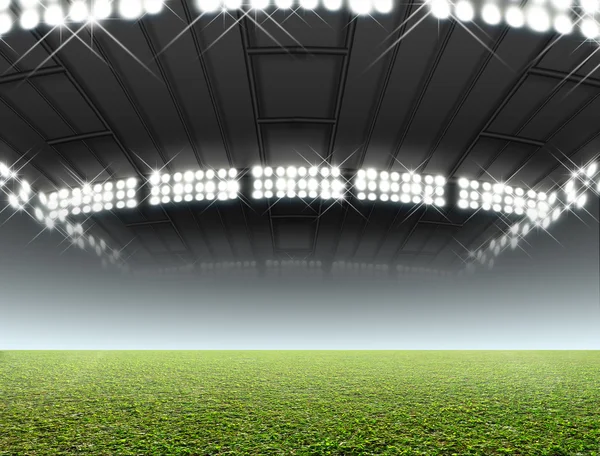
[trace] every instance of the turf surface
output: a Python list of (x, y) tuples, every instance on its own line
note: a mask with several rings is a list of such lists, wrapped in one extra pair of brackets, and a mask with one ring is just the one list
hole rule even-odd
[(180, 352), (0, 352), (0, 455), (215, 455), (219, 454), (248, 455), (292, 454), (297, 455), (600, 455), (600, 352)]

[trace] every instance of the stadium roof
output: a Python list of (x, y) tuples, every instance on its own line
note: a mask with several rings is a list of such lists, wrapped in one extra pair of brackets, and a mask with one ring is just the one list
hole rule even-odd
[[(146, 179), (156, 170), (173, 173), (190, 169), (225, 168), (248, 170), (255, 166), (305, 166), (329, 164), (351, 171), (366, 168), (476, 179), (547, 191), (567, 180), (571, 170), (595, 158), (599, 142), (600, 80), (593, 73), (599, 63), (598, 45), (575, 33), (567, 36), (505, 26), (435, 19), (422, 4), (396, 3), (391, 13), (356, 16), (348, 10), (244, 11), (200, 15), (193, 2), (169, 0), (165, 11), (136, 21), (114, 20), (51, 30), (46, 26), (27, 30), (15, 26), (0, 42), (0, 157), (16, 165), (35, 187), (44, 191), (130, 177)], [(507, 217), (492, 213), (461, 211), (454, 204), (442, 207), (386, 205), (370, 201), (308, 202), (290, 199), (273, 202), (240, 198), (219, 203), (153, 206), (89, 215), (90, 231), (123, 249), (122, 256), (135, 266), (173, 266), (199, 262), (277, 259), (308, 259), (413, 265), (442, 269), (460, 266), (462, 256), (508, 226)]]

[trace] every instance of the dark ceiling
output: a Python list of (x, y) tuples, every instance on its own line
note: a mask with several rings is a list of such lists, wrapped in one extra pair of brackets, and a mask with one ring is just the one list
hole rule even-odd
[[(422, 173), (506, 181), (516, 186), (548, 188), (567, 173), (561, 163), (582, 164), (594, 156), (599, 142), (600, 82), (592, 73), (600, 61), (596, 44), (585, 43), (575, 34), (569, 37), (477, 24), (469, 25), (423, 17), (425, 9), (411, 16), (420, 5), (398, 3), (392, 14), (354, 18), (346, 12), (309, 12), (200, 17), (190, 1), (170, 0), (164, 13), (135, 22), (109, 21), (105, 29), (85, 27), (75, 37), (68, 31), (28, 31), (14, 29), (0, 44), (0, 155), (8, 161), (31, 160), (24, 172), (40, 190), (80, 185), (84, 181), (149, 175), (156, 167), (171, 171), (208, 167), (246, 169), (258, 164), (284, 165), (328, 162), (343, 168), (416, 169)], [(415, 265), (445, 269), (462, 264), (459, 257), (507, 224), (500, 216), (459, 211), (448, 205), (445, 211), (353, 201), (311, 205), (287, 200), (270, 207), (263, 201), (231, 201), (211, 206), (196, 204), (152, 208), (145, 204), (134, 210), (94, 215), (89, 221), (95, 231), (117, 246), (126, 246), (124, 255), (133, 265), (180, 265), (195, 261), (250, 260), (298, 258)]]

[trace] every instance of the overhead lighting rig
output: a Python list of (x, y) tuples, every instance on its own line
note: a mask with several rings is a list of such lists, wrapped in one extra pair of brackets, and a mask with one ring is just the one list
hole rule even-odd
[(285, 167), (281, 166), (276, 168), (256, 166), (252, 170), (253, 182), (252, 199), (288, 198), (313, 199), (321, 198), (325, 200), (334, 199), (344, 199), (346, 190), (346, 185), (339, 168), (332, 166), (323, 166), (301, 167), (291, 166)]
[(403, 173), (380, 171), (371, 168), (364, 170), (359, 170), (354, 181), (355, 196), (360, 200), (377, 201), (410, 204), (422, 204), (443, 207), (446, 203), (444, 196), (445, 192), (446, 179), (442, 176), (422, 175), (410, 172)]
[(174, 203), (211, 201), (218, 200), (223, 201), (237, 198), (240, 187), (238, 180), (238, 170), (233, 169), (225, 169), (189, 170), (183, 173), (177, 172), (172, 175), (168, 173), (155, 172), (149, 179), (150, 189), (150, 204), (154, 205)]

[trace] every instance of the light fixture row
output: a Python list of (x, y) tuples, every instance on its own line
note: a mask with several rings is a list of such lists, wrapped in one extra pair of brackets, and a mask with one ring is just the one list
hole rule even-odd
[[(512, 225), (501, 235), (490, 240), (479, 248), (469, 254), (466, 272), (470, 273), (474, 272), (476, 265), (485, 265), (493, 269), (497, 257), (501, 252), (507, 249), (515, 250), (522, 239), (534, 230), (548, 230), (550, 226), (559, 220), (564, 212), (575, 209), (583, 209), (588, 199), (588, 192), (598, 195), (600, 194), (600, 165), (596, 162), (592, 162), (587, 165), (572, 172), (571, 177), (564, 185), (560, 186), (560, 191), (564, 198), (556, 198), (556, 191), (546, 198), (538, 193), (528, 193), (529, 197), (548, 201), (552, 206), (549, 212), (543, 217), (539, 216), (534, 219), (527, 216)], [(459, 182), (459, 189), (472, 189), (472, 182), (462, 178)], [(476, 188), (480, 184), (474, 184)], [(502, 187), (496, 187), (497, 191)]]
[(238, 0), (196, 0), (197, 8), (204, 13), (219, 13), (225, 10), (237, 10), (245, 7), (254, 10), (294, 10), (298, 9), (311, 11), (321, 9), (337, 11), (345, 7), (356, 15), (381, 14), (385, 14), (391, 12), (394, 6), (394, 0), (252, 0), (248, 1)]
[(408, 172), (401, 174), (397, 172), (379, 171), (371, 168), (359, 170), (354, 181), (354, 186), (359, 200), (379, 201), (409, 204), (418, 204), (433, 205), (441, 207), (445, 205), (445, 191), (446, 179), (442, 176), (422, 175)]
[[(59, 0), (0, 0), (0, 36), (7, 34), (17, 23), (22, 29), (30, 30), (42, 25), (54, 28), (74, 24), (91, 24), (114, 18), (129, 20), (137, 20), (146, 15), (156, 15), (168, 8), (168, 1), (164, 0), (75, 0), (66, 5)], [(201, 14), (214, 13), (219, 14), (225, 11), (234, 11), (243, 9), (258, 10), (315, 10), (323, 8), (327, 10), (335, 11), (346, 8), (357, 15), (384, 14), (391, 12), (394, 6), (394, 0), (229, 0), (195, 0), (195, 6)], [(15, 16), (10, 8), (14, 3), (18, 8), (18, 16)]]
[[(447, 204), (447, 180), (444, 176), (424, 175), (411, 172), (380, 171), (372, 168), (358, 170), (355, 174), (342, 173), (339, 167), (329, 165), (306, 167), (288, 166), (275, 168), (258, 166), (248, 170), (252, 181), (248, 183), (248, 195), (254, 199), (278, 199), (297, 198), (307, 200), (323, 199), (342, 200), (349, 196), (368, 202), (389, 202), (398, 204), (443, 206)], [(43, 206), (49, 209), (51, 218), (63, 222), (68, 215), (76, 215), (121, 209), (132, 209), (138, 206), (138, 201), (148, 199), (153, 206), (175, 203), (211, 202), (238, 199), (242, 191), (242, 180), (246, 174), (235, 169), (221, 168), (170, 173), (154, 172), (141, 187), (137, 178), (122, 179), (117, 181), (89, 184), (73, 189), (64, 188), (49, 194), (39, 193), (38, 197)], [(459, 209), (489, 211), (515, 216), (527, 215), (531, 221), (546, 219), (560, 199), (581, 209), (585, 204), (589, 191), (600, 192), (600, 182), (597, 175), (598, 165), (593, 163), (585, 169), (576, 171), (570, 181), (558, 191), (550, 193), (515, 187), (499, 182), (494, 183), (461, 178), (456, 181), (456, 204)], [(16, 209), (32, 196), (26, 182), (19, 192), (9, 195), (9, 201)], [(6, 169), (0, 169), (0, 178), (6, 179), (10, 171)], [(148, 188), (147, 195), (141, 195), (143, 186)]]
[(473, 272), (477, 264), (486, 266), (490, 269), (494, 267), (496, 259), (504, 250), (508, 249), (515, 250), (523, 238), (531, 233), (532, 231), (541, 229), (547, 231), (552, 224), (559, 220), (563, 212), (570, 210), (570, 205), (558, 202), (549, 214), (543, 218), (539, 218), (532, 220), (526, 216), (521, 220), (509, 226), (507, 230), (501, 235), (490, 240), (479, 248), (474, 251), (469, 253), (469, 262), (466, 267), (467, 272)]
[(10, 8), (11, 0), (0, 0), (0, 35), (7, 34), (17, 23), (22, 29), (30, 30), (42, 25), (53, 27), (58, 27), (70, 24), (77, 24), (94, 23), (114, 17), (118, 17), (128, 20), (136, 20), (147, 14), (152, 15), (160, 13), (165, 7), (165, 1), (161, 0), (75, 0), (67, 6), (58, 0), (20, 0), (12, 3), (18, 5), (20, 15), (16, 18)]
[[(21, 211), (29, 215), (46, 229), (51, 230), (58, 230), (62, 235), (71, 240), (72, 244), (84, 250), (91, 248), (101, 259), (103, 265), (108, 265), (109, 262), (125, 272), (129, 266), (120, 258), (120, 252), (115, 249), (111, 249), (103, 239), (94, 237), (86, 233), (81, 223), (72, 224), (66, 217), (51, 217), (52, 211), (43, 205), (39, 205), (35, 198), (36, 192), (27, 181), (19, 178), (17, 173), (4, 163), (0, 162), (0, 188), (5, 191), (5, 186), (15, 183), (16, 192), (6, 192), (9, 204), (15, 211)], [(37, 193), (38, 199), (41, 193)]]
[(280, 167), (274, 169), (270, 167), (256, 167), (251, 171), (254, 178), (252, 195), (253, 199), (288, 198), (315, 199), (320, 198), (325, 200), (334, 199), (344, 199), (346, 191), (346, 185), (341, 175), (339, 168), (327, 166), (315, 167), (300, 167), (290, 166), (286, 168)]
[(469, 22), (479, 19), (490, 25), (497, 25), (504, 23), (513, 28), (527, 27), (533, 31), (542, 33), (553, 30), (560, 34), (565, 35), (572, 33), (576, 25), (584, 36), (589, 39), (594, 39), (600, 36), (600, 27), (594, 16), (600, 9), (598, 0), (580, 0), (574, 3), (570, 0), (535, 1), (524, 8), (512, 1), (505, 1), (485, 0), (481, 2), (475, 2), (468, 0), (459, 0), (455, 2), (447, 0), (427, 0), (428, 6), (432, 15), (439, 19), (446, 19), (451, 17), (462, 22)]
[(507, 214), (526, 215), (532, 220), (542, 219), (546, 217), (557, 201), (557, 192), (548, 195), (544, 192), (537, 192), (531, 189), (527, 190), (517, 187), (513, 187), (499, 182), (495, 183), (483, 182), (462, 178), (458, 180), (459, 192), (458, 207), (462, 209), (484, 210)]
[(50, 217), (56, 219), (60, 217), (63, 222), (68, 214), (76, 216), (82, 214), (87, 214), (116, 209), (134, 209), (138, 203), (137, 197), (138, 181), (135, 177), (114, 182), (110, 181), (102, 183), (88, 184), (72, 189), (64, 188), (58, 191), (53, 192), (48, 195), (42, 192), (38, 197), (41, 204), (50, 210)]
[(172, 174), (156, 172), (149, 178), (150, 192), (150, 204), (155, 205), (199, 201), (229, 200), (237, 198), (240, 188), (238, 180), (238, 173), (236, 169), (220, 169), (216, 171), (212, 169), (205, 170), (189, 170), (183, 173)]
[[(514, 28), (526, 27), (536, 32), (546, 32), (552, 30), (564, 35), (571, 34), (576, 26), (587, 39), (600, 38), (600, 25), (593, 16), (599, 11), (599, 0), (579, 0), (575, 3), (571, 0), (536, 1), (523, 8), (512, 1), (485, 0), (481, 2), (468, 0), (425, 0), (431, 14), (438, 19), (446, 19), (452, 17), (461, 22), (468, 22), (480, 19), (484, 22), (493, 25), (504, 23)], [(137, 20), (146, 15), (156, 15), (168, 8), (168, 0), (75, 0), (66, 6), (59, 0), (0, 0), (0, 36), (6, 34), (17, 24), (23, 29), (30, 30), (42, 25), (50, 27), (59, 27), (74, 24), (96, 23), (112, 18), (119, 18), (127, 20)], [(357, 15), (389, 14), (394, 8), (396, 0), (194, 0), (195, 7), (202, 14), (218, 14), (240, 10), (268, 11), (325, 10), (335, 11), (346, 9)], [(14, 16), (10, 7), (14, 2), (19, 8), (18, 18)]]

